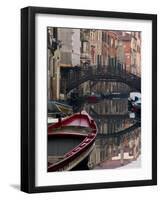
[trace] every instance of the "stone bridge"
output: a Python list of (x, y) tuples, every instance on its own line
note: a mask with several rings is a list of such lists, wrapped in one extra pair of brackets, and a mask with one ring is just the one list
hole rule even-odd
[(78, 67), (64, 68), (62, 71), (62, 80), (61, 80), (63, 87), (65, 87), (67, 93), (73, 89), (78, 87), (81, 84), (89, 80), (94, 82), (97, 81), (102, 81), (117, 82), (121, 82), (127, 84), (130, 88), (131, 86), (132, 90), (141, 92), (141, 78), (131, 73), (130, 73), (123, 69), (119, 69), (115, 67), (107, 66), (82, 66)]

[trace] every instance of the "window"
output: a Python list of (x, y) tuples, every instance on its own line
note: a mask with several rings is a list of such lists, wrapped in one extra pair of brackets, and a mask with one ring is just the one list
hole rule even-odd
[(113, 47), (113, 44), (114, 42), (112, 37), (111, 40), (110, 47)]

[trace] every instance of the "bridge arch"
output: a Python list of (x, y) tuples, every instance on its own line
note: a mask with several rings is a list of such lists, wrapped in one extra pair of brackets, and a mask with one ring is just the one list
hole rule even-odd
[(86, 68), (82, 67), (76, 68), (72, 68), (66, 73), (68, 73), (64, 79), (63, 81), (67, 82), (66, 83), (66, 93), (67, 93), (73, 89), (76, 88), (83, 83), (87, 81), (103, 81), (114, 82), (118, 82), (126, 84), (132, 88), (132, 89), (137, 91), (141, 91), (141, 78), (133, 74), (126, 71), (127, 70), (113, 68), (110, 66), (89, 66), (87, 67), (86, 65)]

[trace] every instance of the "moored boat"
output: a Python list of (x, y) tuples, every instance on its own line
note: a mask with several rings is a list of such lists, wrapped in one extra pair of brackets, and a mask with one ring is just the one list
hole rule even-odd
[(55, 101), (48, 101), (48, 111), (49, 113), (52, 112), (59, 114), (60, 113), (67, 115), (68, 115), (72, 114), (73, 110), (72, 111), (72, 106), (68, 105), (68, 104)]
[(65, 171), (74, 169), (76, 167), (87, 158), (89, 154), (92, 150), (94, 146), (94, 142), (97, 134), (97, 127), (95, 122), (84, 110), (83, 112), (74, 114), (62, 120), (60, 118), (57, 123), (53, 124), (48, 127), (48, 172), (57, 171)]
[(131, 91), (130, 96), (128, 99), (128, 109), (129, 111), (134, 113), (138, 115), (142, 114), (141, 113), (141, 93), (136, 92), (132, 92)]

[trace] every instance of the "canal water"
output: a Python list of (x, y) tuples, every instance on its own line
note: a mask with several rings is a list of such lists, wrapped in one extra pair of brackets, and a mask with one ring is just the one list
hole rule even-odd
[[(128, 98), (124, 98), (102, 99), (100, 98), (96, 103), (90, 103), (89, 101), (85, 101), (82, 107), (81, 105), (81, 110), (86, 110), (90, 115), (96, 122), (98, 130), (97, 138), (96, 139), (94, 148), (89, 157), (88, 165), (89, 169), (110, 169), (119, 168), (130, 163), (131, 163), (139, 158), (141, 153), (141, 130), (140, 126), (135, 126), (138, 122), (134, 119), (129, 117), (128, 106)], [(93, 90), (96, 94), (99, 91), (109, 91), (108, 83), (104, 83), (104, 89), (99, 82), (98, 84), (94, 86)], [(125, 88), (129, 93), (129, 88), (123, 85), (115, 87), (118, 90), (112, 91), (110, 84), (110, 91), (115, 92), (119, 92), (121, 87), (121, 92), (125, 91)]]
[[(67, 103), (73, 107), (73, 112), (75, 113), (85, 110), (95, 121), (97, 125), (98, 132), (97, 137), (95, 141), (94, 147), (88, 158), (88, 167), (90, 170), (97, 169), (111, 169), (120, 168), (123, 166), (128, 166), (132, 167), (133, 161), (139, 161), (139, 166), (141, 165), (140, 161), (141, 149), (141, 131), (140, 122), (137, 117), (137, 119), (129, 115), (128, 106), (128, 97), (131, 91), (131, 89), (126, 85), (121, 83), (101, 81), (93, 82), (88, 81), (82, 84), (66, 95)], [(112, 97), (108, 98), (112, 93)], [(94, 100), (91, 101), (91, 96)]]
[[(96, 122), (98, 130), (98, 134), (95, 142), (95, 146), (89, 157), (89, 169), (99, 169), (106, 168), (104, 169), (110, 168), (108, 169), (120, 167), (128, 164), (135, 160), (139, 157), (141, 148), (141, 131), (140, 127), (134, 127), (135, 125), (137, 122), (136, 120), (129, 117), (128, 108), (128, 103), (127, 99), (117, 99), (109, 100), (105, 99), (93, 104), (85, 103), (83, 109), (87, 111), (93, 118)], [(135, 128), (130, 129), (131, 127)]]

